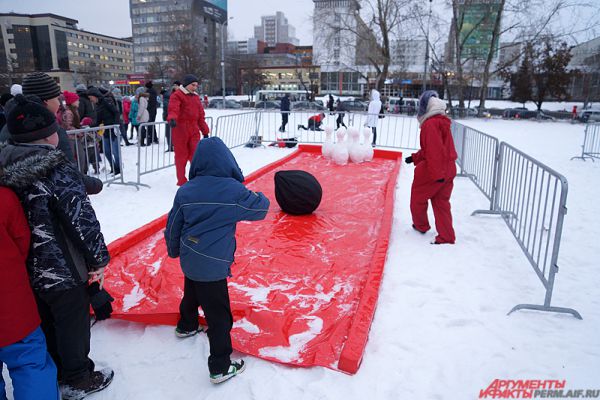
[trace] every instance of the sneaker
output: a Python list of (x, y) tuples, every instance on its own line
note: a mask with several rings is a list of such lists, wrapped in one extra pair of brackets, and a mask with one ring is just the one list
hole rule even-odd
[(80, 383), (74, 384), (66, 384), (60, 385), (60, 389), (63, 400), (80, 400), (85, 398), (89, 395), (100, 391), (106, 388), (112, 382), (114, 375), (114, 371), (108, 367), (99, 371), (95, 371), (91, 373), (89, 379)]
[(219, 374), (210, 374), (210, 379), (211, 383), (216, 384), (221, 383), (241, 373), (245, 370), (245, 364), (243, 360), (239, 360), (237, 361), (232, 361), (227, 372)]
[(199, 333), (204, 331), (203, 327), (199, 326), (196, 330), (186, 331), (181, 329), (177, 327), (175, 329), (175, 335), (179, 338), (185, 338), (193, 336)]

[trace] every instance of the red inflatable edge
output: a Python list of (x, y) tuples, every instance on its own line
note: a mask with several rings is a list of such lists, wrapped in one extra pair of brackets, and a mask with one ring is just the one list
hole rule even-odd
[[(398, 161), (386, 186), (385, 205), (379, 235), (380, 239), (374, 251), (370, 272), (367, 278), (359, 304), (351, 325), (350, 332), (342, 350), (338, 364), (338, 369), (352, 375), (357, 372), (361, 362), (376, 308), (389, 244), (389, 238), (393, 220), (394, 198), (395, 187), (401, 163)], [(119, 255), (125, 250), (137, 244), (148, 237), (165, 228), (168, 215), (166, 214), (110, 243), (108, 247), (109, 253), (112, 257)], [(294, 158), (298, 157), (302, 152), (321, 153), (321, 145), (299, 145), (298, 150), (281, 159), (259, 169), (247, 176), (244, 183), (249, 183)], [(153, 315), (152, 321), (157, 324), (172, 325), (176, 324), (178, 316), (175, 312)], [(374, 157), (395, 160), (401, 160), (402, 152), (374, 149)], [(135, 322), (147, 323), (149, 317), (142, 315), (133, 315), (119, 314), (112, 317)]]

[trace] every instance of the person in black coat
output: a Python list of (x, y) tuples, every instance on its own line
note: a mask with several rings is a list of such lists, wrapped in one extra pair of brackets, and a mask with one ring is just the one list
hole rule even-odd
[(327, 106), (330, 112), (330, 115), (333, 115), (334, 109), (334, 99), (332, 95), (330, 93), (329, 96), (329, 100), (328, 98)]
[[(149, 118), (148, 122), (152, 123), (156, 121), (156, 118), (158, 103), (157, 99), (158, 95), (156, 91), (153, 87), (152, 81), (148, 81), (145, 85), (146, 89), (146, 92), (149, 96), (148, 105), (147, 109), (149, 114)], [(149, 143), (152, 142), (157, 144), (159, 143), (157, 133), (154, 125), (149, 125), (148, 127)]]
[(338, 115), (336, 121), (337, 126), (336, 130), (340, 128), (340, 125), (346, 128), (347, 128), (343, 120), (345, 115), (345, 108), (339, 98), (336, 103), (336, 108)]
[(290, 109), (290, 103), (289, 94), (288, 96), (287, 92), (281, 100), (280, 109), (282, 117), (282, 124), (279, 130), (280, 132), (284, 132), (288, 121)]
[(87, 94), (87, 87), (83, 84), (78, 84), (76, 87), (76, 93), (79, 97), (79, 105), (78, 110), (79, 116), (81, 120), (86, 117), (90, 117), (92, 121), (91, 126), (95, 126), (96, 120), (96, 111), (94, 106), (89, 98)]
[[(97, 97), (98, 101), (96, 105), (97, 115), (97, 125), (103, 124), (106, 127), (113, 125), (120, 126), (120, 113), (113, 95), (107, 89), (103, 95), (102, 91), (97, 88), (88, 90), (88, 95)], [(120, 141), (116, 131), (119, 127), (106, 129), (105, 128), (102, 140), (104, 153), (111, 167), (111, 173), (117, 175), (121, 173), (120, 154)]]

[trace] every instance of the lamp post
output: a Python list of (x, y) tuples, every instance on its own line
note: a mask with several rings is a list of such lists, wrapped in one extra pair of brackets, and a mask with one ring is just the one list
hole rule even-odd
[[(225, 33), (225, 27), (228, 22), (227, 18), (221, 25), (221, 64), (220, 62), (221, 68), (222, 100), (222, 108), (225, 108), (225, 90), (226, 92), (225, 83), (225, 37), (224, 39)], [(233, 17), (229, 17), (228, 19), (233, 19)]]
[(427, 78), (429, 59), (429, 35), (430, 23), (432, 11), (432, 0), (429, 0), (429, 12), (427, 25), (426, 38), (426, 51), (425, 56), (424, 73), (422, 89), (423, 93), (426, 89), (427, 85)]

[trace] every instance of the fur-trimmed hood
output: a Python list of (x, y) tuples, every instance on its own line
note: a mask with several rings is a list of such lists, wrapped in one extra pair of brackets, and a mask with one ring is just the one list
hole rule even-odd
[(68, 162), (63, 152), (57, 149), (44, 145), (11, 144), (4, 143), (0, 145), (0, 185), (9, 187), (17, 191), (25, 189), (29, 187), (38, 180), (47, 176), (58, 166)]

